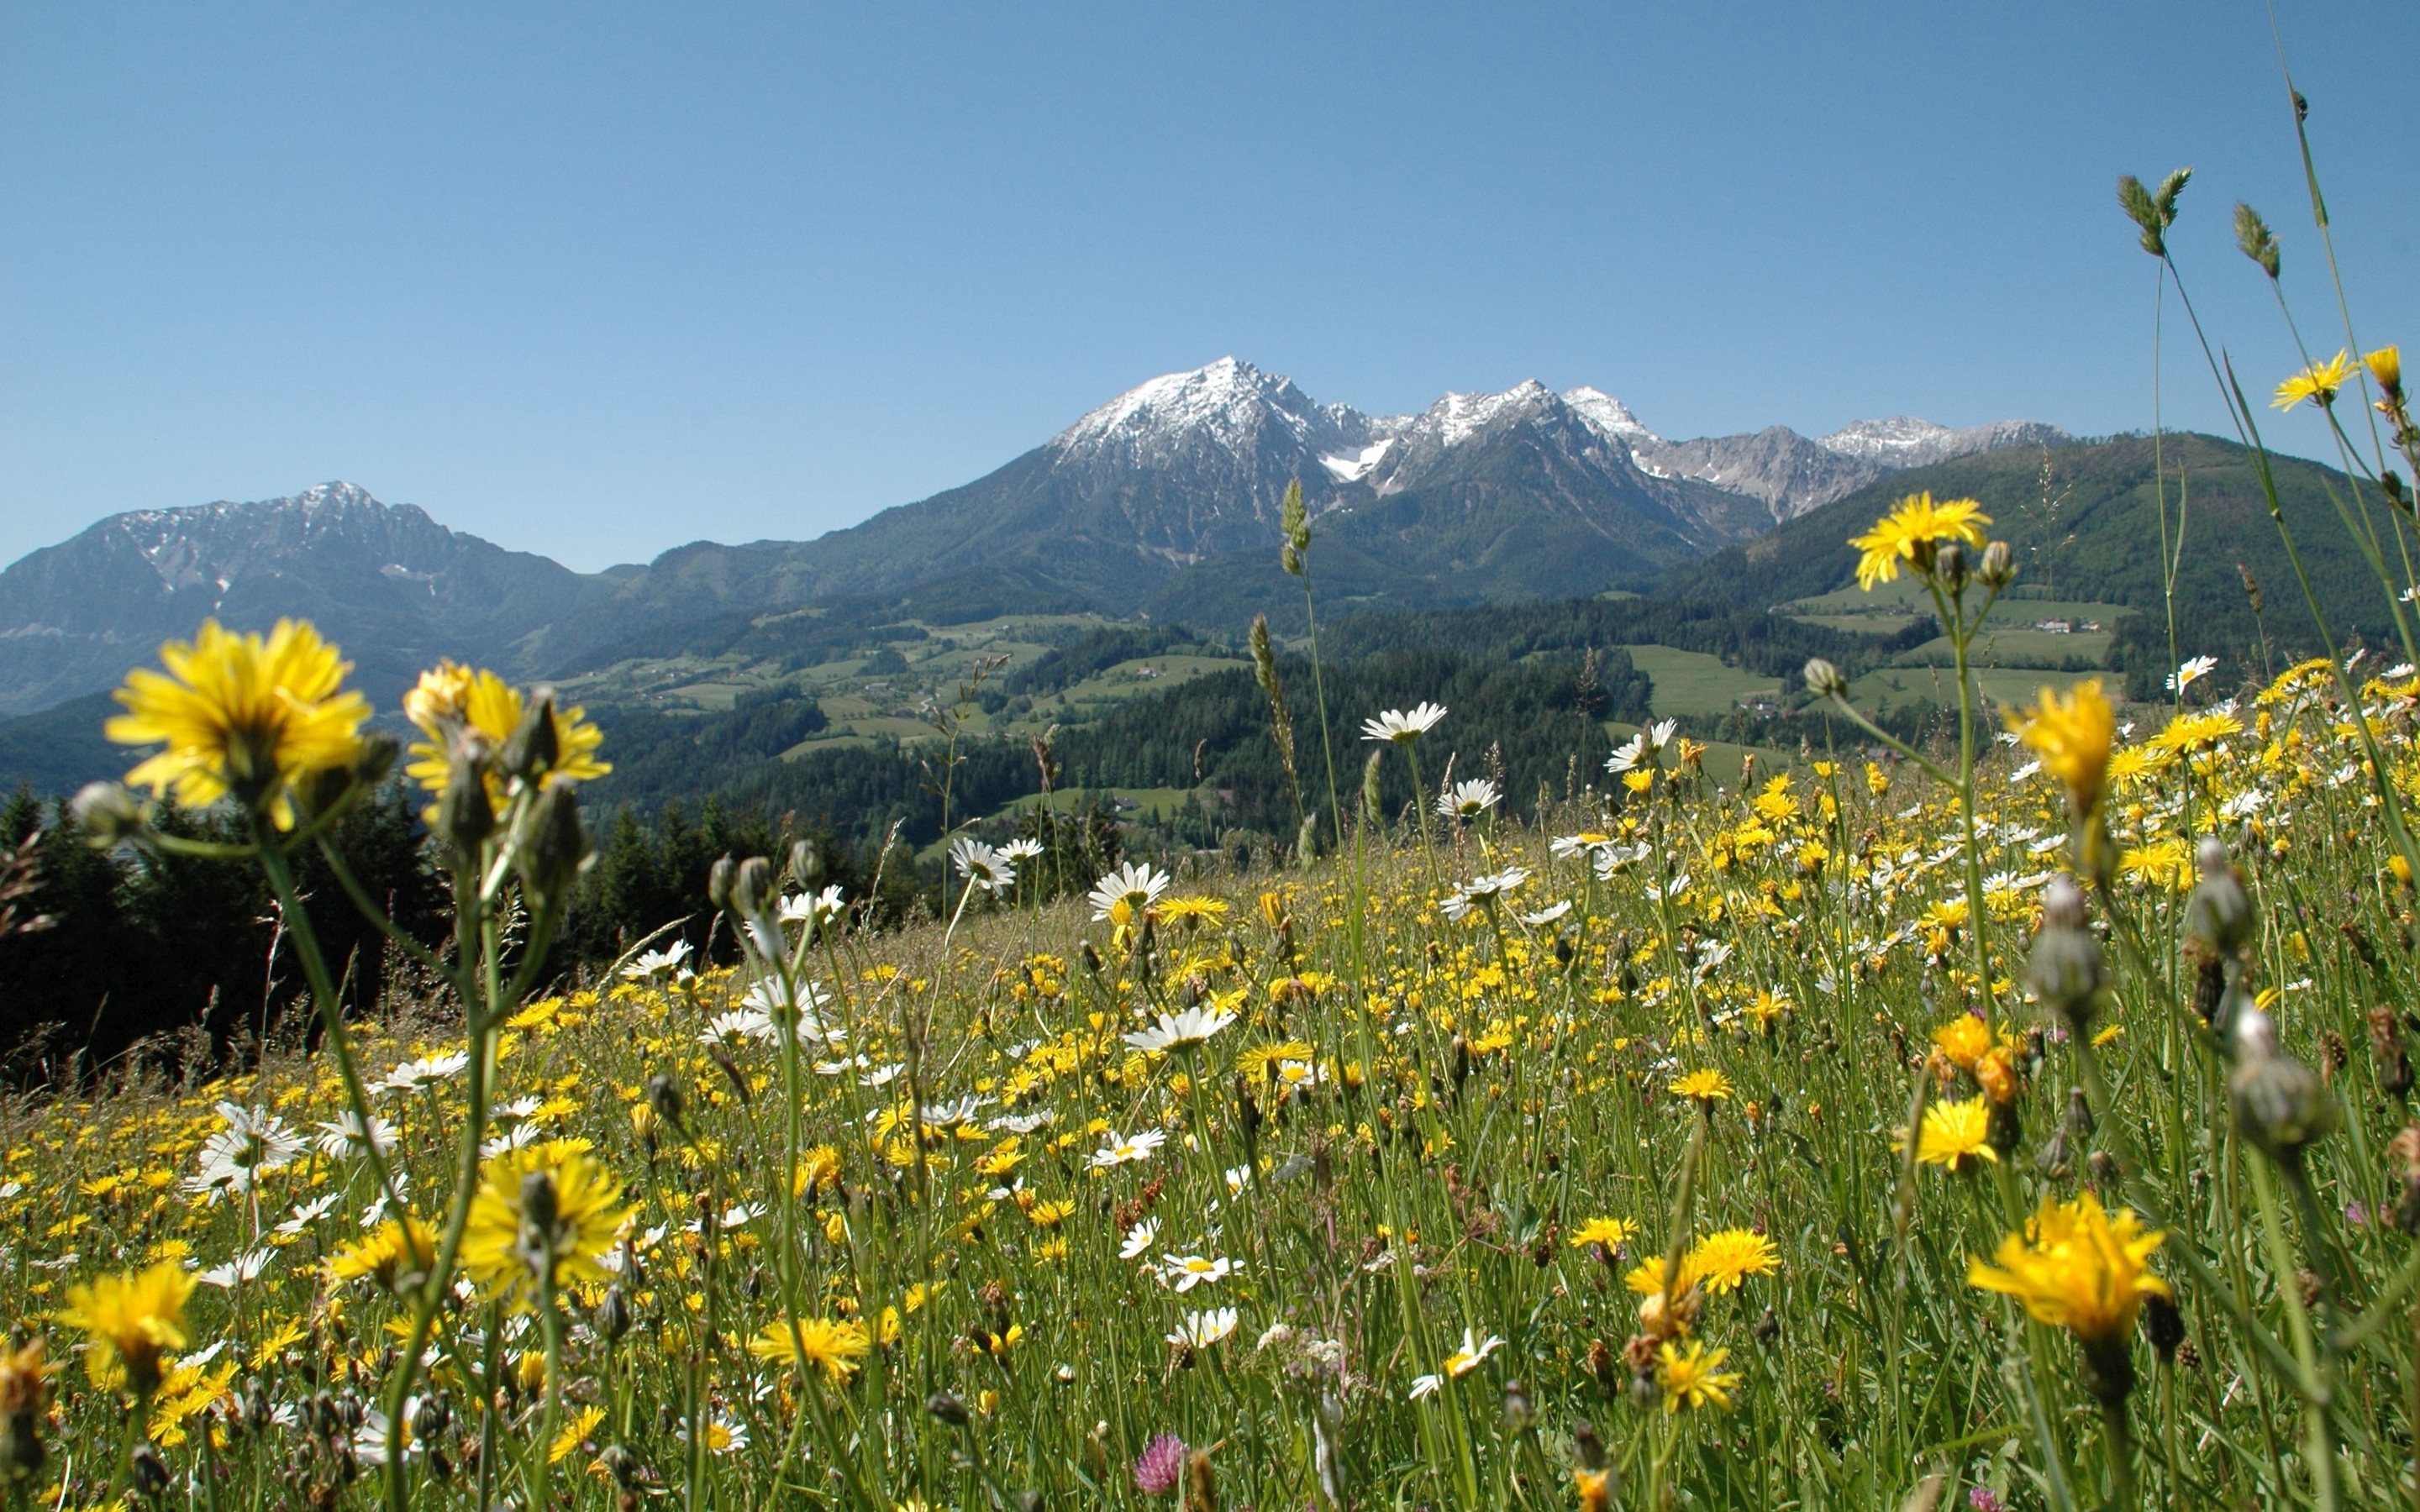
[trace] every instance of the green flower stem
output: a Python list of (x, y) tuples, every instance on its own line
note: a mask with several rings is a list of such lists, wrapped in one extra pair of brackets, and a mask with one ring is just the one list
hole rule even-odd
[(2100, 1401), (2110, 1491), (2107, 1506), (2112, 1509), (2131, 1509), (2138, 1504), (2134, 1463), (2135, 1451), (2125, 1400), (2121, 1399)]
[[(563, 1327), (559, 1304), (555, 1257), (549, 1255), (538, 1270), (539, 1297), (546, 1374), (540, 1427), (534, 1446), (531, 1506), (551, 1507), (551, 1466), (561, 1404)], [(403, 1425), (390, 1418), (389, 1462), (401, 1460), (398, 1443)]]
[(2265, 1243), (2279, 1298), (2286, 1311), (2298, 1370), (2298, 1386), (2304, 1402), (2306, 1425), (2305, 1460), (2312, 1479), (2315, 1500), (2321, 1512), (2335, 1512), (2339, 1505), (2333, 1385), (2319, 1351), (2311, 1319), (2303, 1302), (2294, 1255), (2284, 1229), (2280, 1207), (2265, 1156), (2256, 1156), (2249, 1164)]
[(302, 903), (287, 859), (257, 820), (254, 851), (270, 881), (319, 1011), (327, 1041), (335, 1059), (349, 1108), (362, 1120), (365, 1152), (390, 1204), (401, 1211), (401, 1196), (384, 1153), (369, 1136), (371, 1111), (344, 1021), (341, 1001), (318, 943), (316, 931)]

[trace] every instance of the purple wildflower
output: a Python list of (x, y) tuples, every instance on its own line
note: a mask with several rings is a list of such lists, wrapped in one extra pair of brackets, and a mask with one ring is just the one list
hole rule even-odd
[(1979, 1485), (1971, 1488), (1967, 1499), (1970, 1505), (1977, 1512), (2005, 1512), (2006, 1504), (2002, 1498), (1986, 1487)]
[(2357, 1200), (2348, 1204), (2345, 1211), (2348, 1222), (2353, 1227), (2366, 1227), (2370, 1220), (2366, 1206)]
[(1151, 1440), (1134, 1464), (1132, 1473), (1137, 1489), (1147, 1495), (1158, 1495), (1175, 1489), (1180, 1483), (1186, 1461), (1187, 1445), (1174, 1434), (1161, 1433)]

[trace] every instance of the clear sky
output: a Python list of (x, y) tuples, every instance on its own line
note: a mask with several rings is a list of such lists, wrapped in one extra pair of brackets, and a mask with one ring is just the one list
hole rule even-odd
[[(1368, 411), (1414, 409), (1446, 390), (1593, 383), (1673, 438), (1908, 412), (1959, 424), (2022, 416), (2093, 434), (2149, 425), (2152, 270), (2114, 206), (2115, 176), (2198, 166), (2176, 243), (2206, 320), (2263, 388), (2294, 363), (2275, 310), (2226, 228), (2234, 199), (2261, 206), (2285, 239), (2288, 291), (2315, 347), (2343, 345), (2300, 176), (2267, 10), (2257, 0), (2091, 0), (2087, 3), (1220, 4), (446, 5), (22, 5), (0, 8), (0, 561), (123, 510), (274, 496), (340, 477), (500, 542), (592, 569), (695, 539), (803, 538), (985, 473), (1136, 381), (1233, 353)], [(2420, 9), (2404, 0), (2278, 0), (2365, 341), (2419, 337), (2413, 92)], [(2219, 426), (2209, 378), (2173, 348), (2169, 422)], [(2319, 445), (2301, 416), (2279, 422), (2287, 447)]]

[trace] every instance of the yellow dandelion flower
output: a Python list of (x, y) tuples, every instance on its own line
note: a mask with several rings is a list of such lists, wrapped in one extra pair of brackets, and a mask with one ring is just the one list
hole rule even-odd
[(1869, 591), (1876, 583), (1896, 580), (1903, 563), (1916, 563), (1934, 543), (1947, 538), (1971, 546), (1981, 546), (1985, 539), (1982, 529), (1993, 521), (1980, 512), (1979, 502), (1970, 499), (1935, 501), (1928, 490), (1903, 498), (1865, 534), (1847, 543), (1859, 550), (1858, 578), (1860, 588)]
[(2373, 378), (2381, 389), (2392, 394), (2400, 390), (2399, 347), (2390, 345), (2367, 353), (2363, 360)]
[(1676, 1097), (1704, 1103), (1728, 1100), (1733, 1095), (1733, 1087), (1719, 1070), (1699, 1070), (1676, 1078), (1671, 1084), (1671, 1090)]
[(2115, 714), (2097, 678), (2079, 682), (2064, 695), (2049, 686), (2040, 688), (2036, 705), (2031, 710), (2010, 710), (2008, 718), (2015, 734), (2066, 787), (2072, 809), (2079, 817), (2096, 810), (2104, 789), (2115, 728)]
[(1156, 913), (1162, 921), (1192, 929), (1206, 924), (1215, 924), (1223, 920), (1229, 907), (1225, 901), (1205, 897), (1181, 897), (1164, 902), (1157, 906)]
[(1992, 1262), (1970, 1260), (1968, 1280), (1975, 1288), (2016, 1297), (2037, 1321), (2069, 1330), (2087, 1346), (2123, 1337), (2133, 1329), (2144, 1296), (2171, 1294), (2168, 1286), (2145, 1264), (2164, 1239), (2164, 1232), (2144, 1230), (2132, 1209), (2120, 1209), (2113, 1220), (2088, 1189), (2071, 1203), (2046, 1198), (2022, 1235), (2005, 1236)]
[(166, 672), (134, 669), (114, 696), (128, 711), (108, 720), (104, 732), (116, 743), (164, 747), (128, 773), (126, 780), (189, 807), (205, 808), (227, 796), (271, 818), (281, 828), (291, 828), (295, 818), (290, 790), (314, 773), (355, 765), (365, 750), (359, 729), (372, 713), (362, 694), (339, 688), (349, 667), (308, 623), (281, 619), (268, 636), (232, 634), (209, 619), (191, 643), (170, 640), (159, 652)]
[(2242, 724), (2230, 715), (2215, 710), (2179, 714), (2149, 744), (2171, 754), (2180, 755), (2213, 745), (2218, 741), (2242, 733)]
[(1692, 1340), (1684, 1354), (1668, 1340), (1658, 1347), (1656, 1379), (1663, 1392), (1665, 1410), (1671, 1414), (1683, 1409), (1728, 1408), (1740, 1378), (1737, 1374), (1718, 1370), (1729, 1355), (1726, 1348), (1707, 1349), (1703, 1342)]
[(1610, 1470), (1592, 1470), (1578, 1467), (1573, 1471), (1580, 1512), (1606, 1512), (1611, 1504)]
[(2354, 365), (2349, 352), (2340, 350), (2334, 358), (2322, 363), (2316, 363), (2294, 374), (2276, 387), (2272, 404), (2274, 409), (2289, 410), (2307, 399), (2324, 407), (2332, 405), (2336, 392), (2351, 378)]
[(124, 1382), (140, 1396), (147, 1396), (160, 1384), (162, 1355), (184, 1350), (191, 1343), (183, 1308), (196, 1283), (175, 1262), (163, 1259), (141, 1272), (99, 1278), (70, 1288), (58, 1320), (87, 1335), (86, 1363), (95, 1383), (106, 1389)]
[(1751, 1229), (1736, 1228), (1718, 1231), (1701, 1238), (1693, 1247), (1684, 1260), (1683, 1270), (1687, 1282), (1702, 1286), (1709, 1293), (1719, 1295), (1737, 1289), (1747, 1276), (1771, 1274), (1778, 1269), (1777, 1250), (1767, 1237)]
[(1601, 1216), (1588, 1220), (1573, 1232), (1568, 1242), (1573, 1248), (1584, 1248), (1592, 1244), (1602, 1245), (1609, 1255), (1637, 1234), (1637, 1225), (1626, 1219)]
[(1993, 1046), (1993, 1035), (1981, 1020), (1971, 1013), (1961, 1013), (1958, 1017), (1933, 1029), (1931, 1041), (1947, 1059), (1961, 1070), (1971, 1072)]
[(1916, 1157), (1920, 1164), (1942, 1165), (1953, 1173), (1967, 1171), (1978, 1159), (1998, 1162), (1998, 1153), (1987, 1142), (1990, 1116), (1988, 1103), (1981, 1097), (1968, 1100), (1932, 1103), (1925, 1110), (1917, 1141)]
[(382, 1289), (393, 1291), (401, 1277), (427, 1273), (433, 1268), (437, 1247), (435, 1235), (416, 1218), (408, 1216), (384, 1223), (378, 1230), (358, 1242), (339, 1250), (328, 1262), (329, 1273), (337, 1281), (370, 1278)]
[(622, 1183), (572, 1141), (547, 1141), (504, 1154), (488, 1164), (460, 1242), (463, 1268), (490, 1298), (517, 1310), (535, 1311), (550, 1277), (553, 1288), (609, 1281), (613, 1275), (600, 1261), (612, 1249), (631, 1210), (622, 1203)]
[(605, 1419), (606, 1413), (601, 1406), (590, 1405), (575, 1412), (558, 1433), (549, 1451), (549, 1463), (558, 1463), (581, 1449), (582, 1443)]
[[(423, 675), (418, 686), (405, 697), (406, 713), (427, 738), (411, 744), (406, 772), (435, 798), (442, 798), (450, 779), (454, 742), (473, 735), (491, 749), (501, 747), (521, 724), (529, 705), (523, 694), (490, 671), (468, 669), (448, 661)], [(612, 765), (596, 759), (603, 739), (602, 731), (584, 718), (584, 708), (555, 706), (551, 713), (557, 753), (546, 775), (581, 782), (609, 775)], [(510, 796), (503, 778), (491, 772), (487, 777), (490, 803), (501, 808)], [(432, 821), (437, 807), (432, 803), (423, 816)]]
[(858, 1368), (856, 1362), (870, 1352), (872, 1345), (862, 1326), (853, 1319), (799, 1319), (794, 1335), (790, 1323), (778, 1320), (769, 1324), (748, 1343), (751, 1353), (769, 1361), (787, 1361), (803, 1371), (820, 1369), (830, 1385), (844, 1384)]

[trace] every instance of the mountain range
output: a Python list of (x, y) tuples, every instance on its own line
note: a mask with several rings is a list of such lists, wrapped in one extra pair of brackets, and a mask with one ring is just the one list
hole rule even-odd
[(0, 715), (23, 715), (109, 686), (167, 636), (188, 634), (208, 614), (242, 628), (307, 614), (348, 649), (371, 697), (391, 703), (418, 668), (445, 654), (538, 677), (752, 634), (762, 615), (835, 605), (859, 617), (1077, 608), (1223, 625), (1297, 602), (1274, 565), (1280, 501), (1297, 478), (1317, 526), (1314, 562), (1329, 594), (1419, 604), (1571, 596), (1643, 584), (1718, 550), (1747, 542), (1895, 472), (1979, 452), (2067, 443), (2057, 427), (2018, 421), (1961, 431), (1904, 417), (1858, 424), (1816, 439), (1777, 426), (1741, 436), (1668, 441), (1608, 393), (1525, 382), (1499, 393), (1448, 393), (1417, 414), (1380, 417), (1311, 398), (1290, 380), (1229, 358), (1138, 385), (985, 477), (807, 542), (691, 543), (641, 566), (588, 575), (442, 527), (415, 505), (385, 505), (353, 484), (326, 483), (287, 499), (122, 513), (0, 571)]

